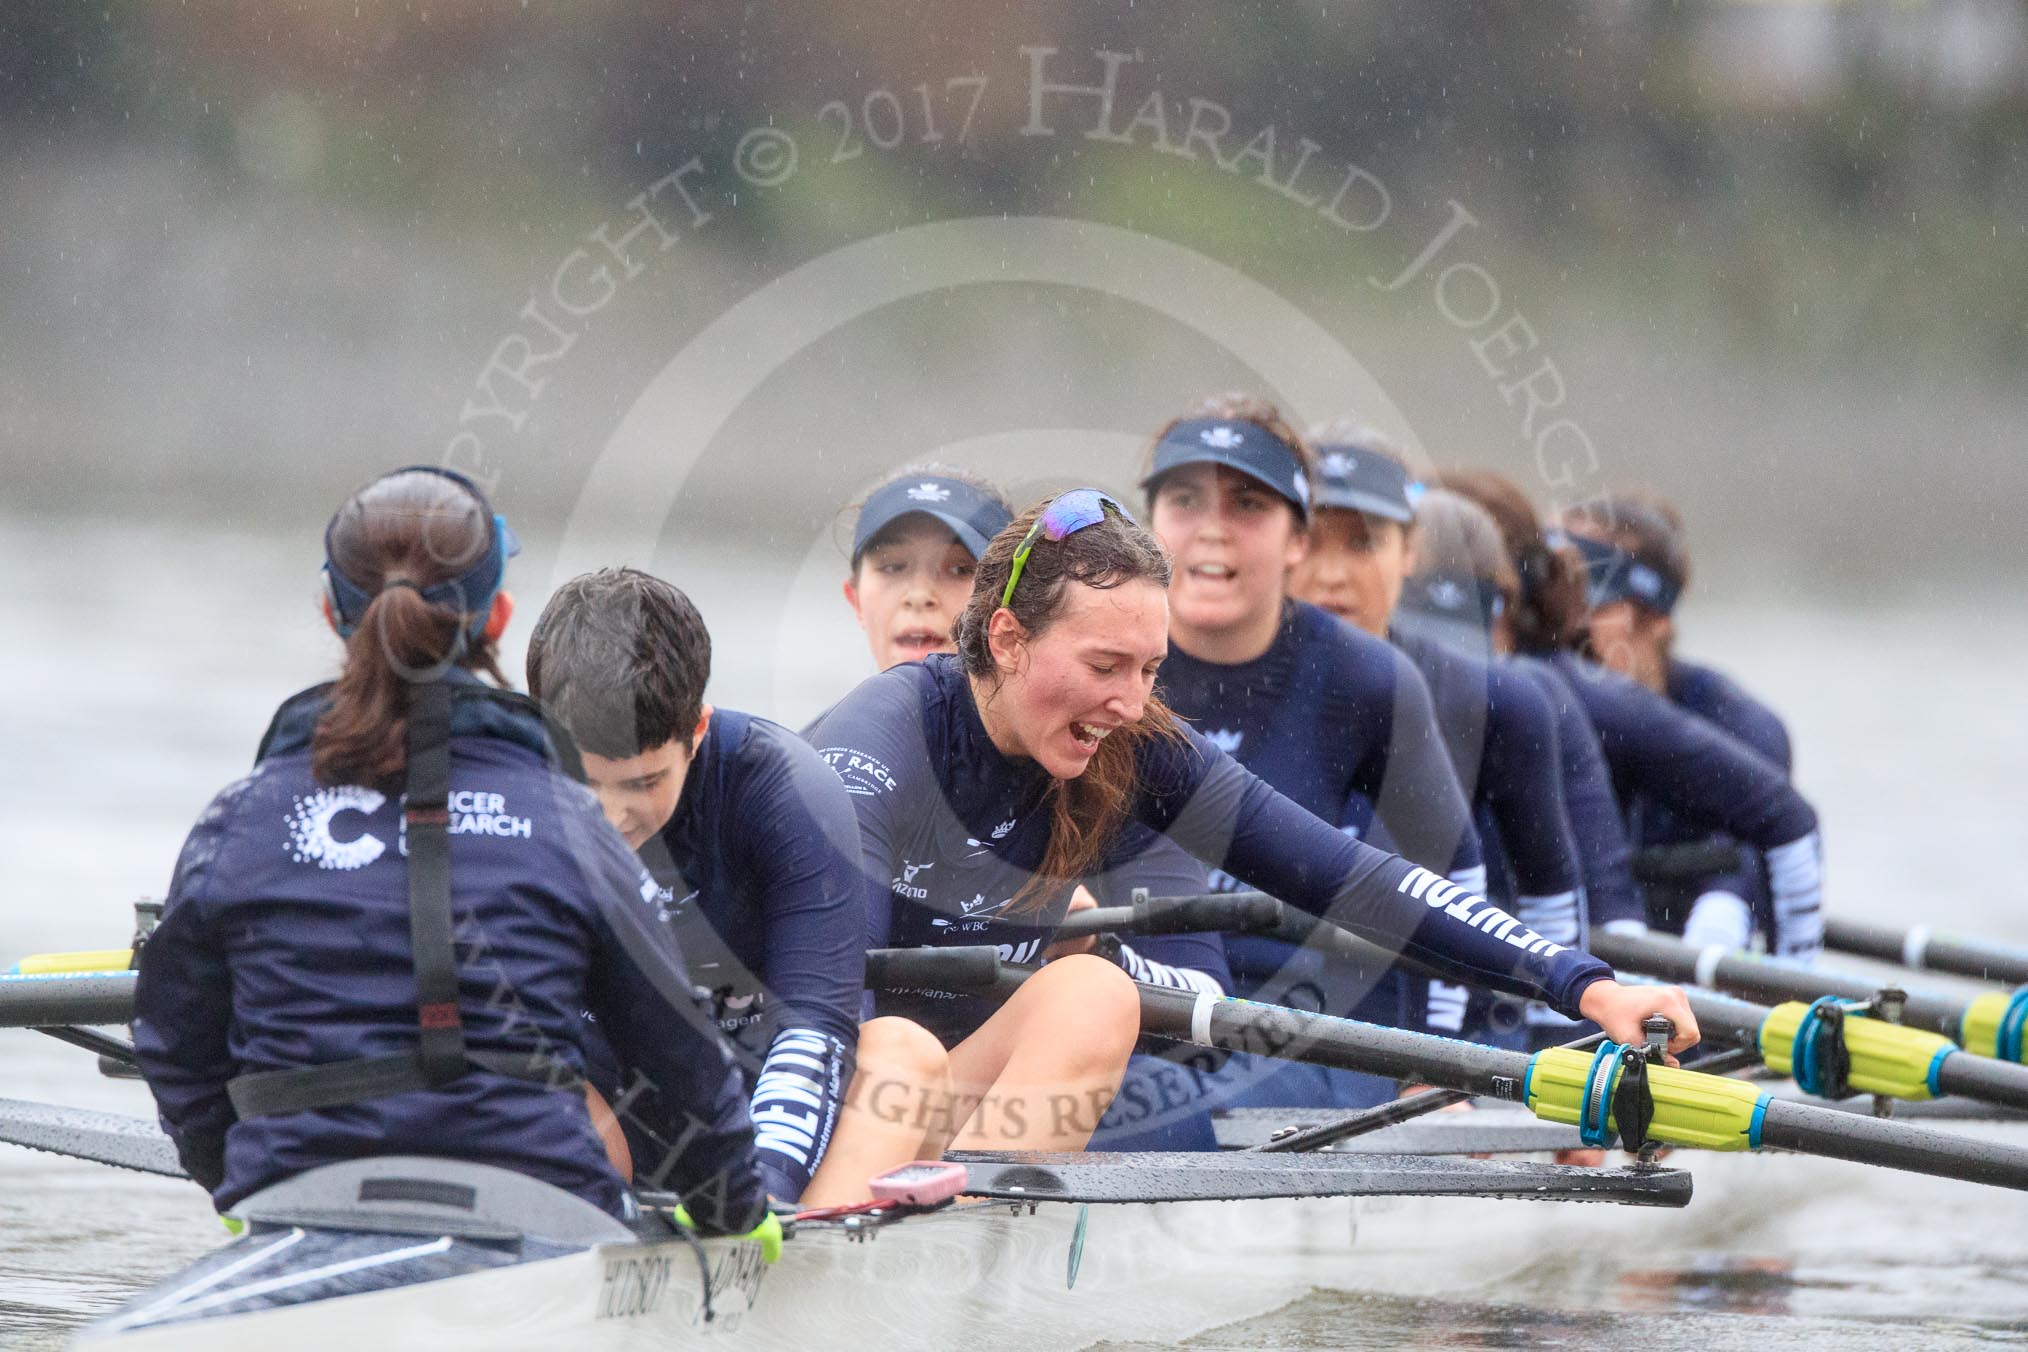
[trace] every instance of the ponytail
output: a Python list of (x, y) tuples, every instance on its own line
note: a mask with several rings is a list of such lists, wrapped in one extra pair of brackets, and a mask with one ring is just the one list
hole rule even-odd
[[(440, 678), (452, 666), (480, 669), (504, 687), (494, 637), (483, 628), (497, 590), (497, 571), (486, 586), (466, 586), (471, 570), (501, 548), (493, 514), (470, 482), (434, 469), (412, 469), (385, 476), (357, 492), (335, 515), (326, 537), (332, 618), (347, 635), (343, 666), (311, 740), (312, 773), (319, 782), (393, 787), (407, 771), (405, 745), (412, 686)], [(342, 593), (365, 601), (356, 616), (339, 599)]]

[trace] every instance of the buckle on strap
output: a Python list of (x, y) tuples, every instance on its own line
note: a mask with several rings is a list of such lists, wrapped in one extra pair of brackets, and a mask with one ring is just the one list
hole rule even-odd
[(462, 1027), (459, 1006), (454, 1002), (436, 1002), (418, 1006), (418, 1025), (423, 1029), (430, 1030)]

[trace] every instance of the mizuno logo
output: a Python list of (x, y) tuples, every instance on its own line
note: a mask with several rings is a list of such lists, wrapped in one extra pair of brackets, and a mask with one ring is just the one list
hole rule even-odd
[(907, 490), (907, 496), (912, 500), (922, 502), (945, 502), (952, 496), (950, 490), (931, 481), (924, 481)]
[(1203, 429), (1199, 435), (1203, 443), (1216, 449), (1227, 450), (1234, 449), (1242, 444), (1243, 436), (1234, 427), (1224, 425)]
[(912, 883), (917, 873), (923, 869), (934, 867), (934, 861), (918, 864), (907, 861), (903, 862), (904, 880)]

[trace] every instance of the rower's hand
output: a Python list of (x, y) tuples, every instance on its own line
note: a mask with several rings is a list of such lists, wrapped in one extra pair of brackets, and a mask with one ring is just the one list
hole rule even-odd
[(1615, 1042), (1635, 1046), (1643, 1045), (1645, 1037), (1643, 1020), (1657, 1013), (1668, 1018), (1676, 1029), (1667, 1047), (1667, 1063), (1676, 1065), (1675, 1055), (1695, 1045), (1701, 1039), (1698, 1025), (1682, 989), (1674, 986), (1647, 985), (1623, 986), (1612, 980), (1601, 980), (1588, 987), (1580, 998), (1579, 1013), (1596, 1024)]
[[(1094, 952), (1098, 936), (1089, 935), (1084, 937), (1056, 941), (1046, 948), (1044, 954), (1045, 963), (1068, 955)], [(1097, 908), (1098, 902), (1085, 886), (1079, 885), (1074, 891), (1066, 914)]]

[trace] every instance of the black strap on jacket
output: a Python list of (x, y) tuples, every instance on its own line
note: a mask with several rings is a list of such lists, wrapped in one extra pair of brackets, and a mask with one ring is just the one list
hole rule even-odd
[(406, 742), (405, 830), (412, 960), (416, 977), (418, 1046), (412, 1051), (287, 1070), (243, 1074), (228, 1082), (227, 1092), (239, 1117), (307, 1111), (446, 1085), (476, 1066), (502, 1075), (561, 1088), (573, 1087), (576, 1078), (560, 1065), (547, 1075), (529, 1055), (474, 1052), (466, 1047), (460, 1009), (449, 865), (449, 797), (451, 689), (440, 679), (412, 686)]

